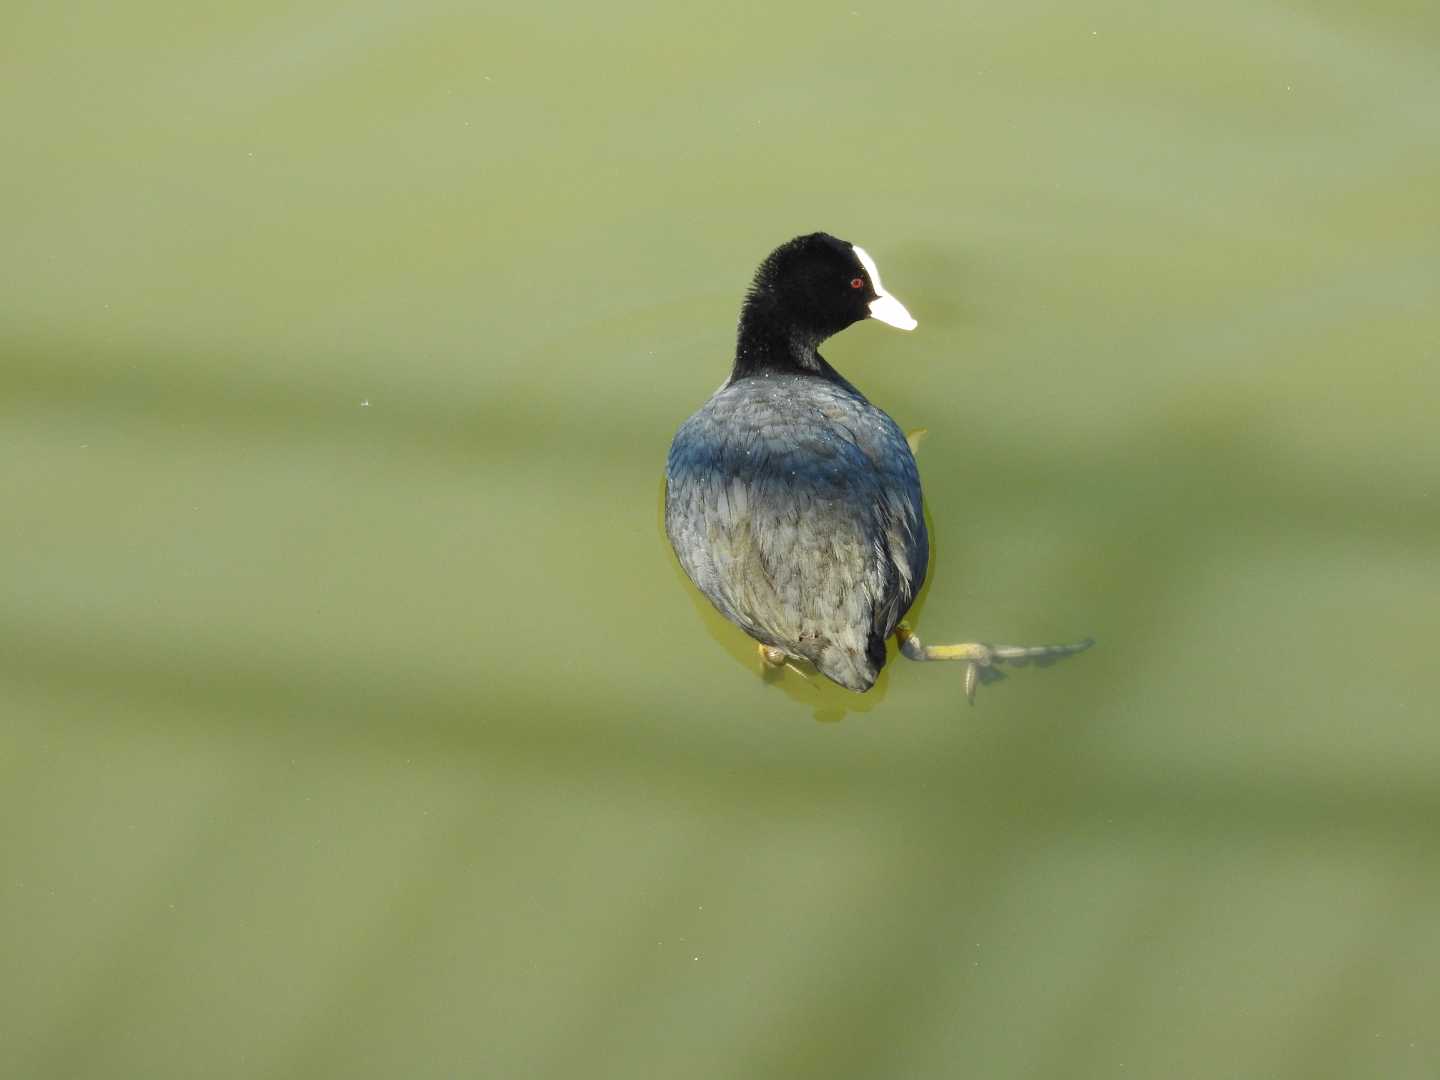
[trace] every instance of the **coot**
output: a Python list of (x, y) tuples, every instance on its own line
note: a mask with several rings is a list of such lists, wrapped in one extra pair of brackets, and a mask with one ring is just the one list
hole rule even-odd
[(871, 688), (886, 660), (886, 642), (893, 633), (908, 659), (966, 661), (966, 695), (972, 699), (981, 673), (998, 661), (1040, 660), (1079, 651), (1091, 643), (1057, 646), (925, 645), (902, 620), (927, 575), (928, 544), (916, 461), (900, 427), (818, 354), (819, 343), (859, 320), (873, 318), (907, 331), (918, 325), (903, 305), (885, 290), (875, 263), (864, 249), (820, 232), (783, 243), (762, 262), (742, 306), (733, 371), (721, 388), (679, 428), (668, 455), (665, 518), (668, 537), (686, 574), (721, 613), (757, 641), (763, 660), (774, 666), (801, 657), (834, 682), (860, 693)]

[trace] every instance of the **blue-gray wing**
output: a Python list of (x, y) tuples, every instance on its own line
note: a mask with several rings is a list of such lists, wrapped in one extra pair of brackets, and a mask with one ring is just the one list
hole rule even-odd
[(734, 384), (721, 391), (683, 425), (672, 446), (667, 471), (666, 524), (670, 539), (687, 574), (723, 614), (760, 640), (812, 660), (827, 676), (856, 689), (868, 688), (884, 662), (885, 642), (923, 583), (928, 554), (918, 475), (905, 437), (891, 419), (848, 388), (817, 380), (766, 379)]

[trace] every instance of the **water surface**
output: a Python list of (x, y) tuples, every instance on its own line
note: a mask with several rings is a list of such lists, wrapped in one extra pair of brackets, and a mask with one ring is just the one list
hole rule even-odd
[[(6, 1074), (25, 1077), (878, 1076), (1435, 1076), (1440, 742), (1433, 655), (1440, 623), (1436, 192), (1440, 185), (1440, 17), (1423, 5), (892, 5), (468, 7), (443, 3), (189, 7), (141, 3), (113, 9), (21, 6), (3, 48), (0, 366), (0, 710), (0, 967)], [(1015, 674), (965, 706), (958, 667), (895, 663), (866, 698), (794, 676), (762, 682), (747, 641), (694, 599), (658, 530), (657, 487), (670, 434), (725, 375), (740, 295), (757, 260), (782, 239), (820, 227), (865, 245), (921, 325), (911, 336), (864, 324), (832, 341), (825, 355), (907, 428), (929, 429), (920, 457), (936, 557), (916, 622), (928, 640), (1101, 640), (1084, 658)]]

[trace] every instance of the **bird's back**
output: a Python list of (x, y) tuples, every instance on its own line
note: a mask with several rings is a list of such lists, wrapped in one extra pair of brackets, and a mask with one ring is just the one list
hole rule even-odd
[(667, 466), (666, 528), (685, 572), (721, 612), (759, 640), (812, 661), (822, 673), (853, 690), (869, 689), (885, 660), (885, 643), (923, 583), (928, 556), (918, 472), (903, 434), (892, 419), (842, 379), (809, 375), (765, 374), (731, 381), (683, 424), (672, 443)]

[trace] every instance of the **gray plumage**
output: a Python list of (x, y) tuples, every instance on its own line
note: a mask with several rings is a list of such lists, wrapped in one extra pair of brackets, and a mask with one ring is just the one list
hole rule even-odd
[(783, 244), (760, 268), (743, 312), (732, 378), (680, 427), (668, 455), (665, 517), (668, 536), (684, 571), (718, 610), (759, 642), (812, 662), (822, 674), (855, 691), (870, 689), (885, 661), (886, 643), (923, 583), (929, 554), (919, 479), (912, 451), (899, 427), (822, 359), (815, 348), (825, 337), (870, 314), (908, 329), (915, 321), (882, 289), (869, 256), (824, 233)]
[(824, 675), (855, 691), (869, 690), (885, 661), (885, 644), (923, 582), (929, 555), (918, 473), (905, 437), (893, 420), (847, 383), (805, 375), (755, 375), (728, 383), (680, 427), (670, 450), (667, 468), (666, 529), (683, 569), (718, 610), (757, 640), (812, 662)]

